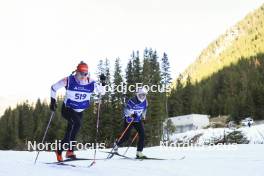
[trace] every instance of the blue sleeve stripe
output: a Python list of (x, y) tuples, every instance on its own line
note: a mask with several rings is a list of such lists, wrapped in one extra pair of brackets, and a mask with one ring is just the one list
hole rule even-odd
[(126, 107), (130, 109), (132, 108), (131, 101), (132, 100), (129, 100)]

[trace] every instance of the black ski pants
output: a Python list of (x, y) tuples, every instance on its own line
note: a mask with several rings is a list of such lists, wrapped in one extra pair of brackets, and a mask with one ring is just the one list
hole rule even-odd
[[(82, 120), (83, 113), (81, 112), (77, 112), (70, 108), (65, 106), (65, 105), (63, 102), (62, 109), (62, 115), (67, 121), (68, 122), (67, 127), (63, 140), (61, 141), (61, 145), (66, 144), (70, 144), (71, 141), (75, 141), (76, 136), (80, 129)], [(62, 147), (61, 149), (57, 152), (62, 153), (63, 149)], [(71, 150), (73, 150), (73, 148), (68, 148)]]

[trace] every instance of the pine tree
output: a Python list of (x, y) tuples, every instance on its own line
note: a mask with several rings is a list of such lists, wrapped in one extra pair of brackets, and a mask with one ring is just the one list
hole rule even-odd
[(191, 83), (191, 77), (189, 76), (188, 75), (185, 87), (183, 90), (182, 95), (182, 100), (183, 110), (183, 114), (188, 114), (192, 113), (191, 109), (193, 94), (193, 87)]
[[(0, 149), (5, 149), (3, 150), (10, 149), (22, 149), (23, 145), (20, 144), (20, 142), (18, 134), (18, 127), (19, 115), (17, 110), (12, 111), (11, 108), (8, 108), (4, 113), (0, 120), (0, 128), (1, 126), (0, 135)], [(24, 144), (23, 142), (22, 144)]]
[(33, 130), (34, 132), (34, 138), (37, 142), (41, 142), (43, 134), (44, 134), (45, 127), (43, 121), (43, 120), (47, 118), (49, 110), (49, 109), (45, 108), (48, 106), (43, 103), (42, 103), (40, 99), (38, 99), (35, 105), (35, 107), (33, 111), (34, 128)]
[[(112, 118), (112, 130), (111, 135), (116, 138), (122, 128), (123, 116), (123, 105), (124, 105), (123, 101), (124, 97), (123, 92), (118, 92), (120, 91), (116, 89), (115, 88), (111, 97), (112, 113), (111, 112)], [(117, 86), (120, 86), (123, 81), (121, 70), (122, 70), (120, 63), (120, 59), (118, 57), (115, 61), (115, 66), (113, 78), (113, 84)]]
[(148, 50), (147, 47), (144, 51), (143, 65), (142, 76), (143, 84), (145, 85), (149, 85), (152, 78), (152, 75), (150, 74), (152, 70), (150, 62), (150, 58), (152, 50)]
[(133, 50), (132, 59), (132, 63), (133, 67), (132, 70), (133, 76), (133, 80), (134, 84), (139, 83), (143, 82), (142, 81), (142, 67), (140, 61), (139, 55), (139, 51), (136, 52), (136, 55)]
[(162, 60), (161, 65), (161, 83), (167, 86), (169, 86), (169, 84), (170, 84), (172, 80), (170, 72), (170, 65), (168, 57), (166, 53), (163, 53), (163, 56), (161, 60)]
[(183, 113), (182, 95), (183, 89), (182, 79), (183, 79), (181, 74), (180, 74), (177, 79), (176, 82), (176, 87), (172, 88), (172, 89), (168, 98), (168, 112), (170, 117), (172, 117), (178, 115), (182, 115)]
[(167, 91), (168, 89), (166, 88), (170, 86), (172, 78), (171, 77), (170, 70), (170, 66), (167, 54), (165, 53), (163, 53), (163, 55), (161, 65), (161, 82), (164, 88), (165, 88), (165, 92), (163, 93), (165, 108), (166, 118), (168, 118), (168, 108)]
[(24, 142), (28, 141), (33, 139), (33, 131), (34, 127), (33, 118), (32, 110), (28, 102), (29, 101), (27, 101), (22, 104), (23, 105), (18, 106), (19, 116), (19, 138)]
[[(162, 99), (162, 95), (158, 92), (152, 92), (150, 91), (147, 97), (149, 106), (148, 109), (147, 114), (148, 122), (145, 126), (148, 132), (146, 135), (147, 142), (151, 145), (158, 145), (159, 141), (161, 140), (163, 127), (162, 123), (165, 118), (164, 114), (165, 110), (164, 105), (162, 101), (159, 101)], [(161, 75), (158, 60), (157, 52), (150, 49), (148, 50), (145, 50), (143, 66), (143, 80), (144, 84), (146, 84), (150, 86), (155, 85), (160, 86), (161, 84)]]
[[(131, 58), (128, 62), (126, 70), (126, 85), (128, 89), (131, 85), (134, 85), (133, 72), (133, 66)], [(128, 90), (126, 90), (126, 98), (132, 97), (133, 95), (133, 93)]]

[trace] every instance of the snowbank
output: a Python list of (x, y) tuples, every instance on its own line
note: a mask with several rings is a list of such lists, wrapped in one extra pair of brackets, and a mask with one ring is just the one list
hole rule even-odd
[[(170, 136), (170, 140), (175, 142), (180, 141), (186, 142), (195, 139), (195, 136), (197, 136), (195, 143), (200, 144), (206, 144), (210, 141), (213, 141), (222, 139), (231, 132), (235, 131), (234, 130), (227, 128), (208, 128), (210, 129), (206, 129), (194, 130), (183, 133), (174, 134)], [(250, 144), (263, 144), (264, 142), (264, 124), (260, 124), (262, 125), (257, 125), (249, 127), (241, 127), (243, 128), (235, 129), (241, 131), (249, 141)]]

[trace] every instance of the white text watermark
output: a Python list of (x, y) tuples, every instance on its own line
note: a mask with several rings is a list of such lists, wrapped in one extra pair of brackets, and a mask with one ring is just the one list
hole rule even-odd
[(54, 142), (38, 143), (35, 141), (27, 141), (27, 150), (32, 151), (44, 151), (53, 150), (51, 151), (60, 150), (74, 150), (72, 149), (81, 150), (93, 149), (96, 148), (105, 149), (105, 143), (79, 143), (75, 141), (71, 141), (70, 143), (61, 143), (61, 140), (55, 140)]

